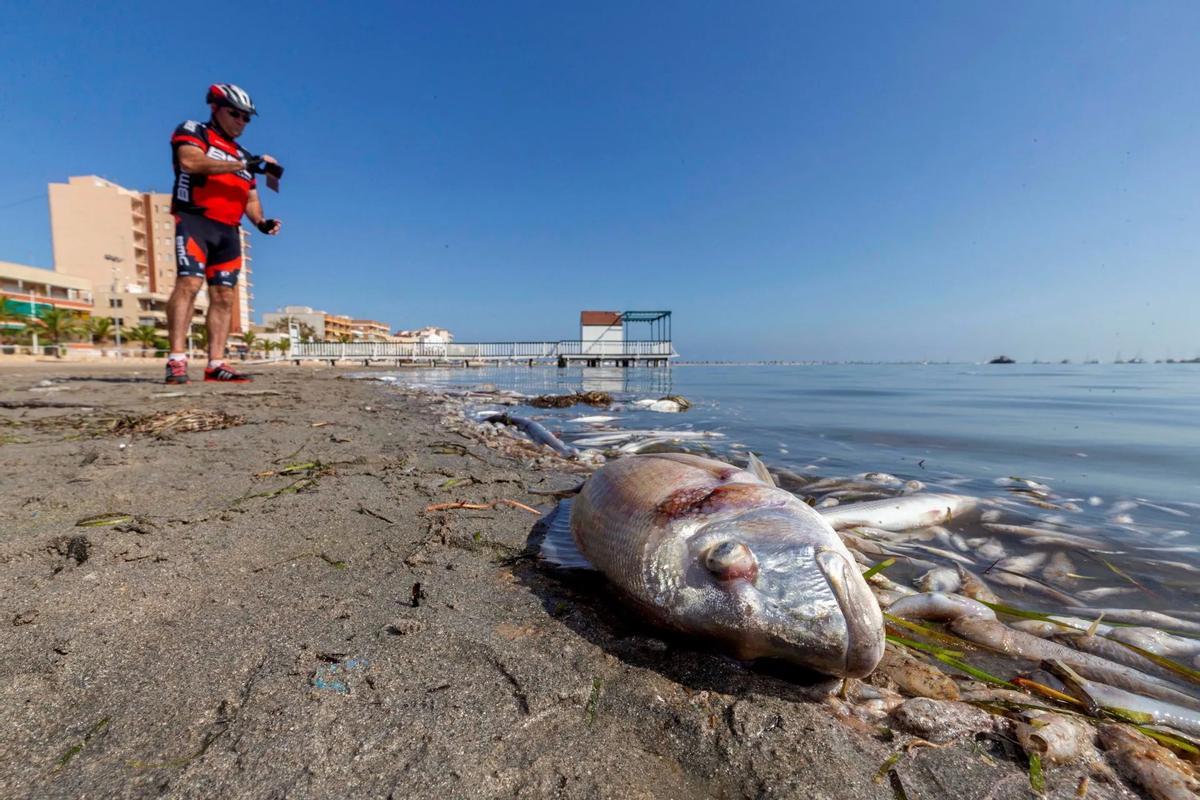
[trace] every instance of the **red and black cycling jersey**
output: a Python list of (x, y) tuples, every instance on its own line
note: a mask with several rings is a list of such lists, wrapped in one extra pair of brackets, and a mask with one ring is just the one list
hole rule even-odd
[(254, 176), (245, 170), (234, 173), (207, 175), (188, 173), (181, 168), (178, 152), (181, 146), (188, 145), (198, 147), (211, 159), (231, 161), (245, 160), (251, 157), (251, 153), (223, 134), (219, 128), (207, 123), (188, 121), (178, 126), (171, 138), (175, 179), (171, 209), (173, 214), (197, 214), (228, 225), (238, 225), (245, 211), (250, 191), (256, 188)]

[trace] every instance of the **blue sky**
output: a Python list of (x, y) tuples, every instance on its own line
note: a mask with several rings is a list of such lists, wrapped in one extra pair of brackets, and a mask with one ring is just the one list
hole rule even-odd
[(137, 189), (170, 189), (169, 133), (180, 120), (205, 116), (204, 89), (212, 81), (236, 82), (251, 92), (261, 112), (241, 140), (250, 150), (275, 154), (288, 168), (283, 194), (264, 193), (268, 213), (285, 221), (279, 238), (255, 237), (256, 313), (298, 303), (406, 327), (443, 324), (462, 341), (572, 338), (580, 309), (672, 309), (677, 347), (688, 358), (983, 359), (1002, 352), (1020, 358), (1190, 357), (1200, 352), (1199, 271), (1200, 5), (1193, 3), (615, 3), (241, 4), (228, 13), (190, 4), (46, 3), (7, 6), (0, 36), (0, 144), (7, 156), (0, 192), (0, 260), (51, 266), (45, 184), (92, 172)]

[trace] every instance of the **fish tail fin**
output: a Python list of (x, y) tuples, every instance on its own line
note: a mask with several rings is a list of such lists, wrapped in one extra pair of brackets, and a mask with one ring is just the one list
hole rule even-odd
[(748, 463), (746, 469), (757, 477), (767, 485), (774, 488), (776, 484), (765, 464), (752, 452), (748, 451)]
[(569, 569), (596, 569), (577, 548), (570, 526), (571, 510), (574, 500), (568, 499), (561, 501), (539, 521), (545, 534), (538, 553), (542, 560), (560, 568)]

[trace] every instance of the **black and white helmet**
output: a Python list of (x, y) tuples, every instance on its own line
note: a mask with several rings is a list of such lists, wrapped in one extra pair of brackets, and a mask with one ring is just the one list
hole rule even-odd
[(209, 87), (206, 97), (206, 103), (226, 105), (250, 114), (257, 114), (254, 104), (249, 95), (246, 91), (234, 84), (214, 84)]

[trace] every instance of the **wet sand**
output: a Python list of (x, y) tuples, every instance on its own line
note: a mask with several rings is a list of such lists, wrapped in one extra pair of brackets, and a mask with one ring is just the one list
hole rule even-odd
[[(733, 661), (642, 625), (594, 576), (548, 570), (531, 556), (537, 516), (509, 501), (546, 510), (553, 492), (578, 485), (582, 468), (512, 438), (500, 450), (479, 439), (445, 398), (402, 393), (381, 383), (343, 379), (349, 369), (261, 366), (254, 384), (163, 386), (160, 360), (121, 365), (0, 364), (0, 797), (315, 797), (895, 798), (898, 785), (909, 798), (1023, 798), (1032, 796), (1024, 758), (1002, 733), (964, 733), (932, 747), (895, 724), (867, 724), (847, 714), (826, 680)], [(1083, 768), (1051, 768), (1047, 797), (1074, 797)], [(1093, 778), (1087, 797), (1128, 797), (1127, 791)], [(172, 430), (171, 426), (212, 424), (211, 411), (229, 415), (213, 430)], [(427, 510), (451, 502), (488, 507)]]

